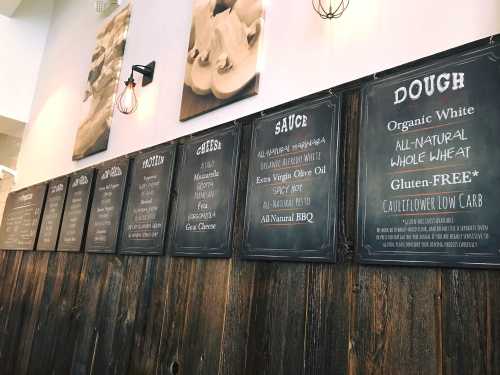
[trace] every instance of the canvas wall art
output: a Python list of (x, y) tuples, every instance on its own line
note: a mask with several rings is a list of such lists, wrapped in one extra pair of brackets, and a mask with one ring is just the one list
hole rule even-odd
[(257, 67), (259, 48), (262, 43), (264, 20), (264, 8), (261, 0), (193, 0), (193, 12), (184, 83), (181, 107), (180, 120), (183, 121), (235, 101), (258, 94), (259, 73)]
[(78, 160), (107, 149), (116, 91), (120, 75), (131, 11), (130, 4), (122, 9), (110, 20), (106, 24), (97, 36), (97, 43), (92, 55), (91, 68), (88, 77), (88, 86), (84, 96), (85, 116), (78, 129), (73, 154), (73, 160)]

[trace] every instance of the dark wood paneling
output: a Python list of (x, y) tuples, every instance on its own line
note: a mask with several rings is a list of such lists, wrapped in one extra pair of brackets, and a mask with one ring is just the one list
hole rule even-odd
[[(490, 336), (488, 324), (488, 284), (487, 280), (488, 272), (481, 271), (445, 270), (442, 275), (443, 293), (443, 351), (444, 361), (443, 374), (487, 374), (488, 358), (492, 353), (488, 353), (488, 336)], [(496, 326), (500, 316), (491, 316)], [(493, 372), (497, 374), (500, 369), (496, 368)], [(495, 299), (495, 295), (490, 298)]]
[[(118, 307), (116, 322), (116, 328), (113, 333), (113, 345), (111, 353), (111, 362), (109, 368), (109, 373), (116, 374), (125, 374), (130, 364), (130, 356), (134, 339), (134, 328), (137, 316), (139, 301), (139, 297), (142, 289), (146, 258), (126, 257), (124, 267), (124, 276), (120, 299)], [(110, 355), (105, 350), (104, 355)]]
[(488, 275), (487, 324), (487, 373), (489, 374), (500, 371), (500, 299), (496, 297), (500, 295), (500, 272), (490, 271)]
[(341, 209), (338, 252), (339, 264), (315, 264), (243, 261), (239, 258), (246, 191), (251, 128), (244, 122), (233, 240), (233, 255), (231, 259), (207, 260), (184, 258), (63, 253), (32, 253), (0, 251), (0, 374), (225, 374), (284, 374), (494, 374), (500, 372), (500, 302), (500, 272), (367, 266), (359, 266), (353, 262), (356, 206), (357, 135), (359, 118), (359, 92), (355, 90), (344, 95), (343, 112), (343, 139)]
[(353, 373), (400, 374), (430, 374), (439, 373), (441, 360), (440, 355), (440, 342), (436, 339), (440, 336), (439, 315), (440, 305), (438, 297), (439, 280), (439, 270), (416, 270), (395, 267), (387, 268), (361, 267), (356, 278), (356, 293), (351, 341), (352, 348), (350, 360)]
[(129, 374), (150, 374), (155, 373), (161, 359), (159, 355), (165, 315), (173, 311), (167, 309), (167, 299), (173, 290), (169, 283), (170, 277), (177, 278), (183, 278), (183, 270), (176, 274), (172, 274), (169, 268), (170, 262), (170, 258), (163, 257), (159, 258), (153, 258), (149, 257), (146, 262), (145, 270), (139, 294), (138, 308), (134, 330), (134, 337), (130, 360)]
[(5, 366), (3, 369), (7, 374), (25, 374), (27, 370), (35, 328), (38, 321), (38, 316), (41, 306), (41, 300), (48, 262), (48, 254), (43, 254), (27, 253), (22, 256), (21, 264), (15, 286), (13, 286), (12, 303), (8, 318), (6, 322), (6, 334), (1, 343), (0, 351), (2, 354), (1, 359)]
[(190, 286), (192, 267), (194, 260), (185, 258), (172, 258), (168, 269), (167, 282), (164, 288), (169, 291), (165, 295), (165, 302), (163, 306), (163, 315), (161, 318), (161, 335), (159, 344), (157, 365), (156, 367), (159, 373), (164, 374), (170, 374), (170, 368), (177, 368), (179, 374), (186, 373), (181, 370), (183, 363), (183, 335), (186, 324), (187, 317), (186, 312), (187, 304), (190, 297)]
[(189, 285), (189, 295), (185, 312), (185, 320), (182, 339), (182, 350), (179, 355), (180, 369), (184, 374), (216, 374), (218, 370), (226, 301), (226, 294), (229, 271), (229, 262), (222, 260), (216, 260), (206, 261), (199, 259), (192, 262), (192, 267)]
[(64, 253), (50, 255), (44, 291), (41, 302), (42, 304), (35, 336), (32, 347), (30, 360), (29, 373), (38, 374), (50, 373), (55, 366), (56, 361), (60, 363), (69, 363), (72, 357), (64, 359), (60, 352), (71, 346), (67, 339), (72, 319), (82, 264), (83, 258), (81, 254), (76, 255)]
[(305, 325), (304, 348), (304, 373), (317, 375), (338, 373), (343, 374), (348, 374), (349, 337), (351, 309), (352, 303), (352, 286), (351, 277), (352, 269), (343, 263), (334, 268), (327, 265), (310, 265), (308, 269), (307, 304)]
[(305, 293), (306, 275), (304, 264), (288, 264), (285, 268), (279, 263), (257, 263), (254, 282), (254, 292), (251, 316), (249, 327), (249, 336), (247, 350), (246, 374), (303, 374), (303, 339), (305, 331), (306, 299)]

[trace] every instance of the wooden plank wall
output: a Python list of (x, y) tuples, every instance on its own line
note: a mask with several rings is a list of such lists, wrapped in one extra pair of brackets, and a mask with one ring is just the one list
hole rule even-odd
[(500, 273), (493, 271), (361, 266), (353, 261), (355, 228), (357, 137), (359, 118), (359, 91), (353, 90), (345, 96), (343, 112), (344, 139), (342, 244), (339, 249), (340, 261), (337, 265), (276, 262), (253, 262), (240, 260), (238, 246), (242, 237), (242, 222), (250, 141), (250, 126), (244, 126), (235, 230), (235, 253), (231, 260), (206, 260), (182, 258), (96, 255), (92, 254), (0, 252), (0, 374), (223, 374), (227, 375), (364, 374), (500, 374)]

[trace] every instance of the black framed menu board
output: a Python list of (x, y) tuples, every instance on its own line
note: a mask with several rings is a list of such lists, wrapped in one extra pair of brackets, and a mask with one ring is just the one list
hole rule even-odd
[(81, 251), (84, 242), (90, 203), (93, 187), (94, 177), (95, 173), (94, 169), (88, 170), (76, 173), (70, 177), (67, 196), (59, 240), (57, 250), (59, 251), (76, 252)]
[(174, 218), (174, 228), (171, 254), (179, 256), (218, 257), (227, 257), (231, 255), (231, 236), (234, 213), (235, 197), (240, 137), (240, 126), (233, 125), (229, 127), (199, 138), (195, 138), (180, 147), (180, 163), (176, 187), (177, 195)]
[(4, 211), (2, 222), (0, 229), (0, 249), (5, 250), (19, 250), (30, 251), (35, 249), (40, 222), (41, 215), (44, 205), (47, 188), (47, 184), (41, 184), (10, 193), (8, 196)]
[(60, 231), (68, 184), (68, 177), (62, 177), (50, 182), (48, 186), (47, 196), (41, 224), (39, 236), (36, 249), (39, 251), (55, 251)]
[(365, 263), (478, 267), (500, 266), (500, 211), (497, 204), (500, 182), (500, 148), (497, 143), (500, 137), (500, 46), (492, 45), (452, 56), (412, 70), (367, 84), (363, 90), (363, 107), (360, 147), (359, 204), (358, 217), (359, 260)]
[(256, 121), (253, 130), (247, 191), (244, 234), (242, 246), (242, 257), (252, 259), (272, 259), (322, 261), (334, 261), (338, 201), (339, 125), (340, 97), (335, 96), (314, 101), (266, 116)]
[(100, 167), (97, 172), (86, 238), (85, 249), (86, 252), (104, 253), (114, 253), (116, 250), (119, 228), (126, 186), (129, 163), (128, 159), (124, 158), (119, 160), (115, 160)]
[(169, 209), (173, 170), (175, 162), (176, 145), (168, 145), (146, 153), (140, 154), (135, 158), (132, 168), (129, 191), (120, 234), (118, 249), (119, 253), (130, 254), (159, 255), (163, 254), (166, 229)]

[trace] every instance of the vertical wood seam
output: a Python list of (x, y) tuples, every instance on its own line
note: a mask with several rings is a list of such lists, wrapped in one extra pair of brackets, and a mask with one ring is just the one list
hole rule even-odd
[(248, 357), (248, 349), (249, 339), (248, 341), (249, 336), (250, 326), (252, 318), (253, 308), (254, 304), (253, 303), (254, 296), (255, 286), (256, 266), (254, 261), (252, 265), (253, 270), (252, 271), (253, 279), (251, 285), (251, 290), (250, 294), (251, 302), (249, 306), (250, 307), (250, 311), (248, 313), (248, 318), (246, 326), (246, 336), (245, 349), (244, 370), (245, 375), (246, 373)]
[[(305, 374), (307, 369), (307, 364), (306, 362), (307, 358), (306, 351), (308, 335), (309, 334), (308, 329), (308, 324), (309, 302), (309, 285), (311, 268), (314, 267), (311, 265), (306, 265), (306, 269), (305, 290), (305, 313), (303, 325), (304, 325), (303, 348), (303, 374)], [(319, 276), (322, 277), (323, 273)]]
[(442, 313), (443, 305), (443, 300), (442, 277), (442, 270), (437, 268), (436, 277), (437, 290), (436, 293), (436, 305), (435, 309), (436, 313), (436, 350), (437, 348), (436, 357), (436, 364), (437, 368), (436, 369), (438, 374), (443, 374), (444, 367), (443, 352), (443, 311)]
[(348, 268), (348, 281), (349, 285), (348, 296), (348, 309), (349, 307), (348, 316), (348, 335), (347, 346), (348, 344), (347, 353), (347, 374), (352, 375), (354, 370), (351, 363), (354, 349), (355, 349), (352, 343), (356, 317), (355, 315), (356, 311), (357, 301), (354, 297), (354, 290), (353, 285), (357, 271), (358, 266), (350, 261)]
[[(163, 307), (162, 305), (163, 310), (162, 321), (160, 331), (160, 336), (158, 346), (158, 355), (156, 360), (155, 373), (158, 374), (160, 370), (160, 366), (163, 341), (165, 325), (165, 322), (167, 314), (167, 302), (170, 295), (170, 287), (165, 292), (165, 297), (163, 301)], [(170, 271), (170, 267), (172, 263), (172, 257), (169, 256), (166, 262), (165, 268), (169, 273), (165, 281), (165, 285), (169, 285), (169, 278), (173, 277)], [(147, 266), (145, 262), (144, 268), (145, 272), (147, 270)], [(139, 299), (139, 294), (138, 297)], [(135, 322), (134, 325), (135, 327)], [(131, 353), (132, 355), (132, 350)]]
[(233, 260), (234, 259), (230, 258), (227, 272), (226, 281), (226, 290), (224, 304), (224, 309), (222, 329), (219, 347), (220, 347), (218, 369), (217, 374), (221, 374), (223, 358), (224, 351), (223, 346), (225, 329), (226, 325), (226, 320), (228, 305), (230, 290), (230, 280), (233, 268)]
[(485, 352), (486, 358), (486, 374), (493, 374), (493, 369), (491, 365), (492, 363), (492, 339), (493, 331), (492, 333), (491, 311), (491, 307), (490, 284), (490, 273), (486, 271), (486, 318), (485, 316), (486, 322), (486, 354)]
[(439, 269), (438, 274), (439, 287), (440, 297), (440, 305), (438, 310), (439, 312), (439, 342), (438, 342), (440, 350), (440, 374), (446, 374), (446, 362), (445, 357), (446, 355), (444, 345), (445, 347), (443, 331), (444, 333), (444, 311), (443, 311), (445, 307), (443, 302), (444, 300), (444, 294), (443, 283), (444, 273), (442, 269)]

